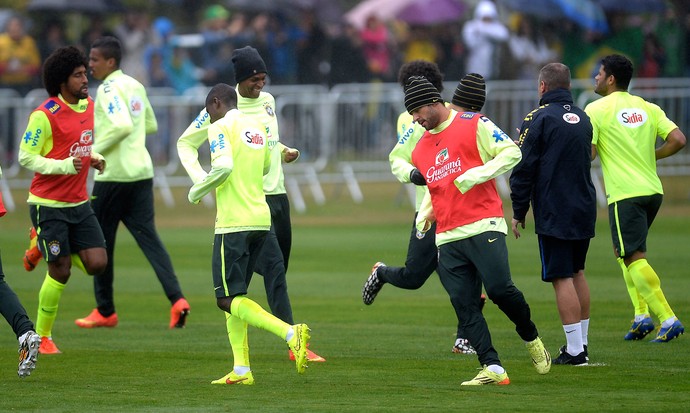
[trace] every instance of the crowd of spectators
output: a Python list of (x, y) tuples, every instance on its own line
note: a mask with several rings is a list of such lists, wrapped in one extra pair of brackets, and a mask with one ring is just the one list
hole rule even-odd
[(130, 10), (116, 17), (93, 15), (78, 40), (68, 40), (64, 22), (55, 16), (37, 23), (18, 13), (7, 19), (0, 35), (0, 88), (12, 88), (23, 94), (32, 89), (41, 87), (39, 74), (42, 61), (57, 47), (77, 43), (86, 51), (93, 40), (103, 35), (114, 35), (121, 40), (124, 50), (122, 69), (149, 87), (172, 87), (179, 95), (196, 86), (208, 86), (234, 79), (230, 57), (234, 49), (249, 44), (258, 49), (268, 65), (272, 84), (317, 84), (364, 83), (373, 81), (394, 82), (400, 64), (416, 59), (424, 59), (437, 63), (448, 80), (456, 80), (468, 72), (482, 73), (487, 79), (536, 79), (537, 69), (547, 62), (560, 61), (572, 67), (573, 78), (590, 78), (602, 55), (614, 52), (626, 54), (635, 62), (639, 77), (690, 77), (690, 15), (678, 16), (671, 6), (664, 15), (609, 14), (610, 32), (605, 34), (587, 31), (570, 22), (550, 22), (497, 7), (492, 1), (482, 0), (459, 21), (427, 26), (410, 26), (398, 21), (383, 21), (372, 14), (361, 28), (345, 22), (323, 22), (312, 9), (296, 10), (292, 12), (247, 12), (229, 9), (219, 4), (202, 9), (195, 23), (164, 16), (154, 16), (144, 10)]

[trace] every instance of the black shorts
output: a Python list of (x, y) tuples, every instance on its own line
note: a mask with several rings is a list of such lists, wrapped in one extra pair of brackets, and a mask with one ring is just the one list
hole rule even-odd
[(230, 297), (247, 294), (248, 282), (251, 278), (257, 257), (264, 243), (268, 231), (245, 231), (240, 232), (216, 234), (214, 238), (212, 261), (212, 274), (215, 294), (217, 298)]
[(542, 269), (541, 275), (542, 281), (551, 282), (555, 279), (564, 278), (571, 278), (575, 274), (585, 268), (586, 257), (591, 239), (577, 240), (565, 240), (543, 235), (538, 235), (538, 239)]
[(646, 252), (646, 241), (649, 230), (660, 208), (663, 198), (663, 194), (654, 194), (654, 195), (630, 198), (615, 202), (608, 206), (609, 214), (609, 221), (612, 237), (613, 244), (616, 251), (617, 255), (623, 258), (630, 256), (637, 251), (642, 252)]
[(105, 248), (106, 244), (102, 230), (89, 203), (87, 202), (77, 206), (62, 208), (58, 208), (45, 206), (31, 205), (29, 210), (32, 223), (38, 234), (38, 248), (47, 262), (54, 262), (60, 257), (69, 256), (82, 250), (93, 248)]

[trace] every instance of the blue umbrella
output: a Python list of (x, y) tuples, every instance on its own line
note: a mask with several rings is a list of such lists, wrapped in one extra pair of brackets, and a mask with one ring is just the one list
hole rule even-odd
[(608, 32), (608, 26), (603, 8), (593, 0), (500, 0), (500, 3), (511, 9), (525, 14), (548, 19), (560, 19), (565, 18), (572, 21), (582, 27), (586, 29), (602, 33)]
[(118, 12), (126, 11), (123, 3), (119, 0), (30, 0), (27, 5), (27, 11), (63, 12), (99, 13)]
[(609, 11), (623, 12), (632, 14), (650, 12), (663, 12), (666, 8), (666, 0), (623, 0), (625, 1), (617, 0), (596, 0), (604, 10)]

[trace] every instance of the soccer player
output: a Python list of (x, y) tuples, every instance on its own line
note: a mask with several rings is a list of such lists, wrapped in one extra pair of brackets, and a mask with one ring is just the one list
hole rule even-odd
[(516, 144), (490, 120), (483, 115), (471, 112), (459, 113), (445, 106), (440, 94), (429, 81), (422, 77), (411, 77), (405, 87), (405, 106), (415, 121), (427, 130), (412, 152), (412, 162), (425, 178), (430, 194), (424, 198), (416, 221), (417, 229), (425, 234), (436, 221), (436, 243), (439, 249), (438, 274), (454, 305), (460, 308), (460, 321), (464, 328), (463, 332), (475, 348), (482, 370), (471, 380), (463, 382), (463, 385), (509, 384), (510, 380), (492, 344), (489, 330), (480, 307), (482, 283), (488, 296), (508, 317), (516, 326), (516, 332), (525, 342), (535, 368), (540, 375), (548, 373), (551, 366), (551, 359), (540, 338), (535, 324), (531, 320), (530, 309), (522, 293), (512, 282), (505, 239), (507, 225), (503, 216), (502, 201), (497, 191), (494, 178), (507, 171), (520, 161), (521, 153)]
[(218, 84), (212, 88), (206, 99), (206, 109), (211, 125), (207, 129), (211, 155), (211, 170), (205, 175), (190, 175), (194, 183), (189, 192), (188, 200), (195, 204), (215, 188), (217, 208), (213, 249), (212, 274), (218, 307), (226, 313), (226, 325), (234, 359), (233, 371), (211, 383), (254, 385), (254, 378), (250, 367), (247, 328), (248, 324), (268, 331), (284, 339), (295, 356), (297, 372), (303, 373), (308, 363), (307, 352), (309, 329), (305, 324), (290, 325), (264, 310), (261, 306), (246, 296), (254, 265), (271, 226), (270, 211), (265, 199), (263, 178), (271, 168), (271, 153), (266, 129), (263, 124), (237, 110), (237, 95), (234, 89), (226, 84)]
[[(294, 162), (299, 156), (299, 151), (284, 145), (279, 141), (278, 121), (275, 111), (275, 99), (271, 94), (263, 91), (267, 78), (267, 67), (255, 48), (248, 46), (233, 51), (232, 60), (234, 64), (238, 109), (262, 123), (266, 130), (272, 163), (271, 169), (264, 177), (264, 190), (271, 213), (271, 228), (257, 260), (255, 271), (263, 276), (267, 300), (272, 313), (288, 324), (294, 324), (291, 304), (287, 291), (286, 273), (291, 249), (291, 229), (289, 200), (285, 189), (282, 162)], [(181, 162), (193, 180), (206, 174), (198, 162), (198, 148), (206, 142), (210, 119), (206, 109), (202, 109), (198, 116), (188, 127), (178, 141), (177, 146)], [(323, 362), (326, 360), (309, 349), (307, 353), (310, 361)], [(294, 354), (289, 351), (289, 358), (294, 361)]]
[[(398, 288), (414, 290), (421, 288), (437, 267), (437, 248), (435, 244), (435, 225), (422, 237), (418, 237), (414, 223), (423, 197), (428, 192), (425, 179), (411, 161), (411, 153), (426, 130), (412, 120), (412, 116), (405, 110), (399, 115), (397, 123), (398, 141), (388, 156), (392, 173), (402, 183), (412, 183), (416, 185), (416, 196), (415, 215), (413, 220), (405, 266), (401, 267), (390, 267), (381, 262), (375, 263), (362, 289), (362, 298), (365, 305), (371, 305), (386, 282)], [(481, 110), (485, 100), (485, 87), (483, 77), (477, 74), (470, 74), (463, 77), (457, 87), (453, 99), (453, 103), (461, 112), (466, 110), (477, 112)], [(436, 64), (422, 60), (414, 60), (401, 66), (398, 76), (399, 85), (404, 86), (409, 76), (423, 76), (441, 93), (443, 89), (443, 77)], [(456, 340), (450, 351), (461, 354), (476, 354), (468, 340), (462, 337), (461, 325), (458, 321)], [(459, 309), (455, 308), (457, 318), (460, 319)]]
[[(628, 92), (628, 87), (633, 74), (633, 63), (625, 56), (613, 54), (603, 58), (595, 79), (595, 92), (603, 97), (585, 106), (585, 112), (590, 116), (593, 128), (592, 157), (600, 156), (609, 210), (609, 220), (615, 254), (621, 267), (628, 292), (634, 308), (634, 321), (624, 340), (640, 340), (655, 329), (650, 310), (657, 316), (660, 327), (656, 337), (652, 342), (666, 343), (684, 333), (684, 326), (677, 318), (666, 299), (660, 286), (660, 279), (646, 258), (648, 232), (660, 208), (663, 197), (662, 183), (656, 172), (656, 161), (675, 154), (686, 145), (686, 136), (660, 107)], [(660, 146), (655, 148), (657, 137), (661, 137), (665, 142)]]
[(89, 66), (94, 78), (103, 81), (96, 94), (94, 148), (108, 159), (108, 170), (95, 178), (92, 201), (93, 208), (105, 236), (108, 255), (108, 264), (102, 276), (94, 278), (94, 289), (97, 306), (88, 316), (74, 321), (81, 328), (115, 327), (118, 321), (113, 294), (115, 246), (118, 226), (122, 222), (134, 238), (151, 265), (171, 305), (169, 328), (184, 328), (190, 307), (182, 292), (170, 258), (155, 228), (153, 184), (154, 171), (152, 161), (146, 146), (146, 135), (157, 132), (157, 122), (143, 85), (133, 78), (123, 73), (120, 67), (122, 48), (118, 38), (107, 36), (97, 40), (92, 44), (89, 56)]
[(87, 190), (87, 178), (89, 166), (103, 173), (106, 163), (102, 155), (92, 151), (93, 137), (94, 103), (88, 95), (87, 58), (80, 50), (72, 46), (58, 49), (47, 58), (43, 67), (43, 82), (49, 97), (30, 114), (28, 125), (19, 148), (19, 163), (24, 167), (35, 172), (29, 191), (28, 203), (31, 220), (37, 235), (37, 245), (48, 266), (48, 271), (39, 293), (38, 314), (36, 322), (36, 331), (41, 337), (39, 352), (43, 354), (56, 354), (61, 352), (52, 340), (52, 330), (62, 293), (71, 274), (73, 264), (89, 275), (100, 275), (108, 264), (103, 233), (90, 205)]
[(540, 70), (538, 83), (539, 107), (526, 115), (520, 130), (519, 144), (523, 159), (515, 166), (510, 177), (511, 197), (513, 210), (512, 231), (516, 238), (520, 237), (519, 225), (524, 229), (526, 217), (531, 200), (542, 266), (541, 280), (552, 284), (555, 293), (557, 306), (566, 338), (566, 345), (561, 348), (560, 356), (553, 360), (553, 364), (588, 365), (587, 345), (590, 310), (590, 292), (584, 272), (586, 257), (591, 237), (595, 236), (596, 208), (596, 193), (591, 177), (591, 153), (592, 127), (588, 116), (578, 107), (574, 105), (570, 89), (570, 68), (560, 63), (549, 63)]
[[(0, 258), (0, 312), (12, 329), (18, 340), (19, 346), (19, 351), (18, 376), (21, 378), (31, 375), (31, 372), (35, 369), (41, 338), (34, 330), (34, 324), (28, 316), (24, 307), (23, 307), (16, 294), (6, 282), (1, 260)], [(0, 167), (0, 178), (2, 175), (2, 171)], [(0, 216), (4, 215), (4, 209)], [(0, 205), (2, 200), (0, 195)]]

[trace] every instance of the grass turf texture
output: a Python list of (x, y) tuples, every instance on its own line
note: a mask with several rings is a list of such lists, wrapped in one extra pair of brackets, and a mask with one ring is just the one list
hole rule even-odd
[[(148, 412), (289, 411), (337, 412), (502, 411), (685, 411), (689, 399), (690, 335), (665, 344), (640, 343), (622, 340), (633, 315), (620, 270), (612, 256), (605, 210), (601, 212), (586, 266), (593, 300), (589, 341), (590, 367), (553, 366), (550, 374), (541, 377), (533, 369), (527, 351), (508, 320), (490, 301), (484, 310), (496, 345), (512, 385), (462, 389), (459, 384), (478, 373), (476, 357), (450, 353), (457, 324), (448, 299), (435, 274), (419, 291), (404, 291), (386, 285), (372, 306), (362, 305), (361, 288), (373, 263), (379, 260), (395, 266), (404, 262), (412, 213), (409, 204), (396, 202), (397, 184), (366, 186), (364, 203), (356, 206), (336, 189), (325, 207), (310, 205), (306, 215), (293, 214), (293, 249), (288, 277), (295, 321), (308, 323), (312, 330), (312, 349), (326, 358), (327, 363), (312, 363), (304, 375), (297, 375), (283, 342), (269, 333), (250, 327), (249, 343), (256, 386), (219, 386), (209, 384), (232, 369), (232, 358), (222, 313), (215, 306), (210, 274), (213, 210), (186, 204), (183, 192), (176, 193), (177, 207), (157, 209), (158, 229), (170, 253), (192, 311), (186, 329), (168, 330), (169, 305), (152, 270), (126, 230), (120, 229), (116, 257), (115, 297), (120, 323), (115, 329), (79, 329), (73, 321), (88, 314), (94, 306), (91, 280), (76, 269), (63, 295), (53, 333), (62, 355), (40, 356), (33, 376), (20, 381), (16, 374), (17, 343), (7, 323), (0, 321), (0, 411), (144, 411)], [(649, 237), (650, 261), (660, 275), (666, 296), (680, 318), (690, 328), (690, 304), (687, 255), (689, 206), (683, 201), (666, 201)], [(507, 237), (513, 278), (528, 300), (542, 338), (554, 358), (565, 341), (551, 286), (540, 281), (538, 253), (531, 214), (520, 241)], [(47, 270), (44, 262), (31, 274), (20, 266), (30, 224), (22, 192), (16, 193), (18, 209), (0, 220), (0, 245), (5, 276), (35, 321), (38, 291)], [(260, 275), (251, 284), (250, 295), (267, 308)]]

